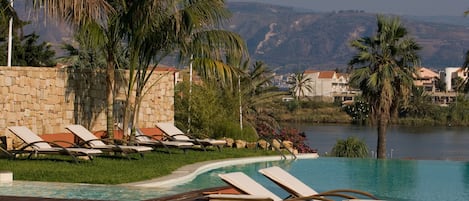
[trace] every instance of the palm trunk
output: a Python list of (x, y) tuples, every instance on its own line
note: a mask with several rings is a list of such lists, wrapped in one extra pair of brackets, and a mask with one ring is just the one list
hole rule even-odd
[(114, 59), (110, 60), (112, 56), (109, 56), (108, 60), (107, 71), (106, 69), (107, 77), (107, 86), (106, 90), (107, 94), (106, 105), (107, 103), (106, 112), (106, 121), (107, 127), (106, 131), (108, 136), (110, 139), (114, 139), (114, 118), (113, 114), (114, 96), (114, 92), (115, 72), (114, 67), (113, 60)]
[(377, 150), (377, 157), (380, 159), (385, 159), (386, 157), (386, 134), (388, 121), (387, 118), (380, 117), (378, 121), (378, 131)]

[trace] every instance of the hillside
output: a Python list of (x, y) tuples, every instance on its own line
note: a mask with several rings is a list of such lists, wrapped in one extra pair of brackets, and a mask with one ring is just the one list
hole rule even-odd
[[(241, 34), (248, 44), (251, 56), (255, 60), (262, 60), (272, 67), (280, 67), (281, 71), (288, 72), (302, 71), (307, 68), (326, 69), (345, 69), (348, 62), (352, 57), (354, 50), (349, 46), (349, 42), (353, 39), (374, 34), (376, 27), (376, 14), (359, 11), (343, 11), (327, 13), (320, 13), (301, 11), (290, 8), (254, 3), (230, 3), (229, 8), (234, 13), (227, 29)], [(423, 48), (420, 54), (423, 67), (442, 68), (448, 66), (460, 66), (463, 61), (463, 55), (469, 47), (469, 34), (467, 27), (447, 24), (448, 23), (434, 23), (409, 17), (401, 17), (401, 20), (410, 33)]]
[[(226, 25), (226, 29), (239, 33), (247, 41), (250, 53), (253, 61), (261, 60), (268, 64), (271, 68), (275, 68), (282, 72), (298, 72), (308, 68), (321, 69), (345, 69), (349, 60), (353, 57), (354, 50), (349, 45), (350, 41), (359, 37), (372, 36), (376, 28), (376, 14), (359, 11), (341, 11), (326, 13), (321, 13), (278, 6), (255, 3), (243, 3), (239, 2), (227, 4), (233, 14), (232, 18)], [(410, 33), (423, 48), (420, 53), (423, 66), (434, 68), (441, 68), (449, 66), (460, 66), (463, 62), (463, 55), (469, 47), (469, 27), (460, 21), (452, 25), (447, 21), (452, 19), (426, 17), (408, 17), (402, 16), (401, 20)], [(50, 42), (59, 55), (64, 55), (59, 47), (63, 43), (72, 41), (70, 29), (64, 25), (57, 25), (50, 21), (45, 24), (37, 19), (34, 24), (27, 27), (26, 33), (34, 31), (41, 36), (41, 40)], [(22, 16), (27, 16), (28, 9), (17, 8), (18, 12), (24, 12)]]

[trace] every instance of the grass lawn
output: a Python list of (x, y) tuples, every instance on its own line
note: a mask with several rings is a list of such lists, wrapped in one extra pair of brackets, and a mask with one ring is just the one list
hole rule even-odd
[(118, 184), (146, 180), (170, 174), (173, 171), (185, 165), (211, 160), (246, 157), (273, 155), (278, 155), (279, 152), (260, 150), (224, 148), (221, 152), (217, 151), (208, 151), (188, 150), (186, 154), (179, 150), (173, 150), (171, 155), (160, 152), (147, 152), (142, 160), (137, 154), (134, 159), (130, 160), (122, 158), (97, 157), (92, 161), (82, 161), (78, 164), (71, 162), (71, 157), (55, 156), (49, 156), (42, 158), (35, 158), (30, 160), (24, 159), (8, 160), (10, 159), (0, 159), (0, 171), (12, 171), (15, 180), (41, 181), (58, 182), (101, 184)]

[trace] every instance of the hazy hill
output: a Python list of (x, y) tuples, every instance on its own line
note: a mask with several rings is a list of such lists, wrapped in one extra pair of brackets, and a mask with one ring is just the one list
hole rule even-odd
[[(231, 21), (227, 24), (226, 29), (240, 33), (247, 42), (253, 60), (262, 60), (273, 68), (278, 68), (284, 72), (298, 72), (308, 68), (323, 69), (345, 69), (354, 52), (349, 45), (350, 40), (365, 36), (372, 36), (376, 28), (376, 14), (359, 11), (341, 11), (326, 13), (321, 13), (278, 6), (254, 3), (229, 3), (228, 5), (233, 14)], [(420, 53), (423, 66), (435, 68), (440, 68), (448, 66), (460, 66), (463, 62), (463, 55), (469, 47), (469, 27), (462, 22), (451, 24), (451, 19), (431, 17), (400, 17), (404, 24), (423, 49)], [(42, 40), (52, 43), (57, 51), (62, 43), (71, 41), (71, 30), (63, 25), (57, 25), (50, 21), (46, 25), (40, 20), (36, 20), (34, 24), (29, 26), (26, 33), (34, 30), (40, 35)], [(16, 8), (25, 16), (29, 13), (28, 9)], [(14, 5), (20, 7), (20, 3)]]
[[(230, 3), (229, 7), (233, 13), (233, 17), (227, 29), (240, 33), (247, 41), (251, 55), (256, 60), (263, 60), (272, 67), (281, 67), (283, 71), (294, 72), (309, 68), (326, 69), (345, 68), (354, 51), (349, 45), (350, 40), (365, 36), (371, 36), (376, 31), (376, 14), (359, 11), (342, 11), (327, 13), (320, 13), (301, 11), (289, 8), (263, 4), (251, 3)], [(438, 68), (449, 66), (461, 66), (464, 53), (469, 47), (469, 32), (466, 26), (451, 25), (447, 23), (436, 23), (428, 22), (430, 18), (424, 20), (408, 17), (401, 17), (401, 20), (410, 33), (423, 48), (420, 53), (423, 66)]]

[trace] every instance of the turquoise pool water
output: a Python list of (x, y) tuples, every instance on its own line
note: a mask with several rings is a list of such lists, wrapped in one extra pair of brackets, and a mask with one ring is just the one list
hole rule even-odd
[(358, 189), (370, 192), (382, 199), (400, 201), (424, 201), (434, 200), (457, 201), (465, 201), (469, 200), (469, 162), (442, 161), (408, 160), (385, 160), (363, 159), (321, 158), (317, 159), (290, 161), (281, 161), (251, 164), (247, 165), (222, 168), (208, 172), (199, 176), (193, 181), (187, 184), (180, 186), (189, 189), (196, 189), (196, 186), (201, 184), (215, 186), (224, 184), (217, 179), (216, 174), (235, 171), (241, 171), (246, 173), (278, 195), (286, 197), (288, 194), (257, 172), (258, 169), (275, 165), (282, 167), (315, 189), (320, 192), (332, 189), (345, 188)]
[(362, 159), (324, 158), (318, 159), (305, 159), (293, 161), (285, 161), (265, 162), (233, 166), (217, 169), (201, 174), (191, 182), (168, 189), (152, 188), (140, 188), (120, 186), (61, 184), (54, 184), (38, 182), (26, 182), (16, 181), (11, 184), (0, 184), (0, 195), (36, 196), (54, 198), (94, 199), (107, 200), (144, 200), (194, 190), (225, 185), (217, 176), (220, 173), (236, 171), (243, 171), (280, 196), (287, 196), (286, 192), (281, 189), (258, 173), (258, 169), (275, 165), (282, 167), (318, 191), (341, 188), (361, 189), (372, 193), (383, 199), (401, 201), (445, 200), (458, 201), (469, 201), (469, 162), (409, 160), (384, 160)]

